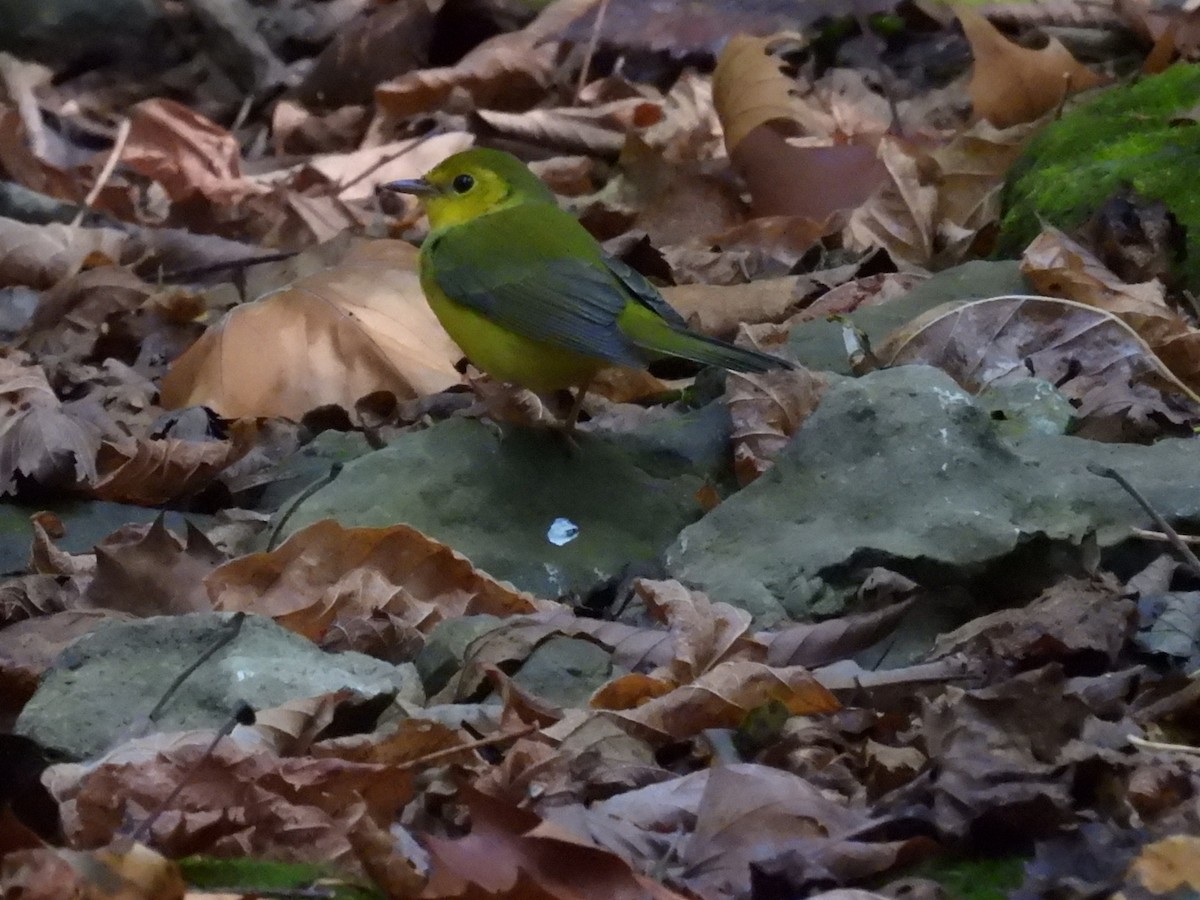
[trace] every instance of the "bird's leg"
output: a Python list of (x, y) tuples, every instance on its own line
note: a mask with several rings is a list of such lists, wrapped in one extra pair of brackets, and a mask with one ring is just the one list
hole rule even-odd
[(595, 376), (591, 374), (577, 388), (577, 393), (574, 398), (572, 405), (563, 425), (563, 430), (565, 435), (572, 438), (589, 387)]

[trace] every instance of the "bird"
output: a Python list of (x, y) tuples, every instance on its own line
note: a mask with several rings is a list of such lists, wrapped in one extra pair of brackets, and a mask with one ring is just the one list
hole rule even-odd
[(383, 188), (417, 196), (425, 211), (430, 229), (419, 252), (419, 278), (427, 300), (440, 323), (474, 366), (499, 381), (514, 383), (541, 395), (572, 387), (577, 391), (564, 427), (569, 435), (574, 429), (589, 385), (600, 370), (612, 366), (642, 369), (657, 359), (674, 357), (742, 372), (758, 373), (794, 367), (790, 362), (766, 353), (737, 346), (693, 330), (647, 279), (626, 263), (608, 254), (575, 217), (559, 207), (552, 191), (522, 162), (510, 153), (488, 148), (471, 148), (448, 157), (420, 178), (387, 182)]

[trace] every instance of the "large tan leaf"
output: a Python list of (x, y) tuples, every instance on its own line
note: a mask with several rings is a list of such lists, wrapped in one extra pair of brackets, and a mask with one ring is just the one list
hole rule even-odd
[(461, 380), (453, 365), (462, 353), (443, 330), (424, 299), (415, 270), (417, 251), (404, 241), (374, 241), (353, 250), (341, 264), (295, 281), (291, 286), (233, 310), (176, 361), (162, 382), (162, 404), (169, 408), (203, 404), (228, 417), (282, 416), (297, 419), (314, 407), (332, 403), (351, 409), (360, 397), (378, 390), (388, 390), (405, 399), (438, 392)]
[(1103, 84), (1108, 80), (1079, 63), (1059, 40), (1052, 37), (1046, 47), (1036, 50), (1022, 47), (1003, 36), (985, 17), (968, 6), (960, 5), (955, 10), (972, 50), (974, 66), (968, 91), (973, 103), (975, 116), (1003, 127), (1029, 122), (1058, 107), (1068, 94)]
[(509, 615), (558, 608), (557, 604), (540, 601), (482, 573), (456, 552), (410, 527), (401, 524), (387, 528), (344, 528), (332, 520), (321, 520), (299, 531), (274, 551), (253, 554), (230, 561), (204, 580), (216, 610), (250, 612), (272, 617), (281, 624), (315, 640), (334, 623), (351, 621), (381, 610), (425, 631), (445, 618), (471, 614)]

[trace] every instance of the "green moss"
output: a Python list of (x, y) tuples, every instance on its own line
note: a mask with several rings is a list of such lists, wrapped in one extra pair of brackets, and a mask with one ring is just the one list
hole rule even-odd
[(1015, 256), (1039, 233), (1043, 222), (1068, 231), (1082, 224), (1103, 202), (1122, 187), (1130, 186), (1147, 199), (1163, 201), (1187, 229), (1186, 255), (1175, 274), (1190, 291), (1200, 287), (1200, 126), (1188, 115), (1200, 96), (1200, 66), (1183, 64), (1129, 86), (1109, 90), (1075, 108), (1037, 134), (1010, 173), (1004, 196), (1004, 208), (998, 252), (1001, 256)]

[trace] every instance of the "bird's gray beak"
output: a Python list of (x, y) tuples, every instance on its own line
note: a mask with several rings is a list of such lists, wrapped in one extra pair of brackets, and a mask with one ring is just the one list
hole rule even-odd
[(424, 179), (407, 179), (390, 182), (381, 185), (382, 189), (419, 196), (430, 196), (438, 193), (437, 188)]

